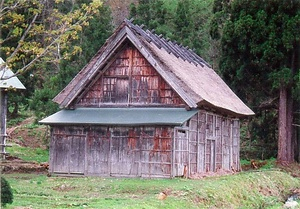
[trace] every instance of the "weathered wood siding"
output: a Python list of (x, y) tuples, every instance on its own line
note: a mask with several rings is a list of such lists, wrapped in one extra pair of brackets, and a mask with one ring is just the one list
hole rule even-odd
[(189, 163), (190, 169), (190, 174), (192, 174), (200, 172), (217, 171), (221, 169), (226, 170), (240, 170), (239, 147), (239, 137), (240, 124), (238, 119), (223, 117), (219, 115), (201, 110), (190, 120), (189, 131), (189, 145), (190, 143), (189, 149), (190, 159)]
[(59, 174), (78, 174), (108, 176), (122, 176), (133, 177), (137, 176), (146, 177), (171, 177), (171, 165), (173, 129), (169, 127), (107, 127), (95, 126), (82, 128), (77, 126), (66, 126), (62, 127), (58, 126), (54, 126), (51, 131), (52, 137), (50, 148), (50, 171)]
[(157, 126), (153, 127), (147, 126), (134, 127), (80, 126), (53, 126), (51, 130), (52, 138), (50, 145), (50, 172), (61, 174), (73, 174), (107, 176), (146, 177), (169, 177), (189, 175), (201, 172), (216, 171), (220, 169), (229, 170), (240, 170), (239, 153), (239, 121), (235, 119), (224, 117), (202, 110), (201, 110), (181, 127)]
[(82, 95), (78, 97), (76, 107), (95, 107), (111, 105), (118, 105), (147, 106), (151, 105), (156, 106), (164, 105), (165, 106), (183, 106), (184, 102), (180, 98), (176, 92), (167, 84), (137, 49), (132, 46), (128, 46), (119, 53), (116, 58), (100, 77), (91, 82), (92, 85), (82, 93)]

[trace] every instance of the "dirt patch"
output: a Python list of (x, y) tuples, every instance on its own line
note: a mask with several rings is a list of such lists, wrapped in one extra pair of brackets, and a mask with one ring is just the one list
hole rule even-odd
[(205, 172), (192, 174), (190, 177), (192, 179), (201, 179), (207, 177), (215, 177), (227, 175), (232, 175), (236, 173), (237, 172), (227, 170), (219, 169), (215, 172)]
[(73, 186), (68, 185), (64, 184), (57, 186), (52, 189), (54, 190), (64, 192), (70, 191), (76, 188)]
[(277, 168), (278, 168), (290, 174), (291, 176), (299, 178), (300, 176), (300, 164), (296, 163), (293, 163), (284, 165), (277, 164)]
[[(42, 126), (35, 123), (35, 117), (31, 117), (14, 126), (7, 128), (7, 133), (8, 137), (7, 140), (7, 144), (15, 143), (23, 147), (36, 148), (47, 149), (48, 143), (48, 130), (46, 126)], [(16, 172), (21, 173), (48, 173), (48, 163), (43, 163), (31, 162), (25, 161), (15, 156), (8, 155), (0, 164), (2, 173), (12, 173)]]
[(34, 148), (39, 148), (46, 149), (48, 145), (48, 136), (49, 138), (48, 130), (47, 126), (43, 126), (35, 124), (35, 119), (34, 117), (30, 117), (15, 126), (7, 128), (7, 133), (8, 137), (7, 142), (8, 144), (12, 142), (19, 144), (20, 146)]
[(1, 172), (4, 173), (15, 173), (13, 172), (22, 173), (48, 173), (48, 169), (49, 167), (48, 163), (44, 163), (30, 162), (24, 161), (16, 157), (12, 157), (8, 156), (5, 161), (1, 161)]

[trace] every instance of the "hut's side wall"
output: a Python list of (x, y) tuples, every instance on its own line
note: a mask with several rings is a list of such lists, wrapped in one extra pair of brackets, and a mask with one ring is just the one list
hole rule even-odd
[(198, 114), (191, 118), (189, 125), (189, 154), (190, 152), (189, 170), (190, 174), (213, 171), (217, 171), (221, 169), (226, 170), (240, 170), (240, 161), (239, 157), (240, 147), (239, 145), (240, 141), (240, 124), (238, 119), (221, 116), (216, 114), (201, 110)]
[(171, 177), (172, 149), (173, 128), (165, 126), (163, 127), (116, 127), (94, 126), (89, 127), (71, 126), (53, 126), (51, 130), (52, 139), (50, 145), (50, 173), (70, 175), (78, 174), (85, 175), (110, 176), (119, 176), (134, 177), (138, 176), (145, 177)]
[(122, 50), (120, 52), (112, 63), (99, 78), (99, 76), (92, 80), (90, 87), (85, 90), (77, 99), (76, 107), (96, 107), (112, 105), (123, 106), (121, 105), (142, 106), (184, 106), (184, 102), (178, 95), (164, 80), (136, 48), (131, 45), (129, 45)]

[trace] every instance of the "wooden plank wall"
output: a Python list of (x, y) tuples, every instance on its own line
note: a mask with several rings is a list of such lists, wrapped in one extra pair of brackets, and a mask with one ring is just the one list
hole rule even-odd
[[(239, 149), (240, 127), (239, 120), (220, 116), (216, 114), (200, 110), (199, 113), (194, 116), (182, 127), (170, 127), (166, 126), (146, 127), (112, 127), (96, 126), (88, 127), (70, 126), (62, 127), (58, 126), (52, 127), (52, 138), (50, 146), (50, 172), (65, 174), (78, 174), (87, 175), (141, 177), (170, 177), (187, 175), (204, 172), (217, 171), (221, 169), (238, 171), (240, 168)], [(188, 173), (184, 173), (187, 168)]]
[(211, 171), (217, 171), (221, 169), (226, 170), (233, 170), (237, 171), (240, 170), (240, 164), (239, 153), (240, 149), (239, 145), (240, 141), (240, 125), (239, 120), (227, 117), (223, 117), (219, 115), (201, 110), (190, 120), (189, 131), (189, 148), (190, 158), (189, 169), (189, 173), (192, 174)]
[(172, 146), (173, 128), (169, 127), (111, 127), (95, 126), (91, 127), (67, 126), (56, 126), (51, 129), (52, 139), (50, 145), (50, 172), (60, 174), (66, 174), (70, 175), (74, 174), (106, 176), (147, 177), (171, 177)]
[(77, 98), (77, 102), (76, 107), (95, 107), (111, 105), (122, 105), (143, 106), (141, 105), (148, 106), (150, 105), (155, 106), (184, 106), (184, 102), (178, 95), (164, 80), (150, 64), (135, 47), (128, 45), (118, 54), (113, 62), (103, 74), (95, 80), (92, 86)]

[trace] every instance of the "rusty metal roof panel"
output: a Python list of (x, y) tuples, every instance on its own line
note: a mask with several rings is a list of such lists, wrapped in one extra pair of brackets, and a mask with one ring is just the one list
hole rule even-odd
[(109, 125), (124, 125), (128, 126), (137, 125), (168, 125), (177, 126), (181, 125), (197, 113), (199, 110), (195, 109), (187, 111), (186, 109), (182, 108), (76, 108), (78, 109), (70, 110), (64, 109), (38, 122), (45, 124), (51, 125), (60, 124), (70, 124), (74, 125), (78, 124)]

